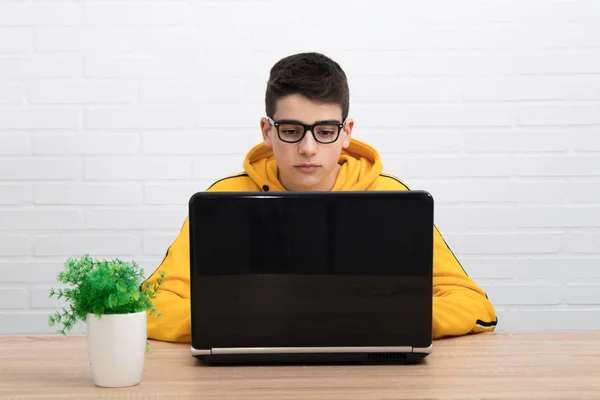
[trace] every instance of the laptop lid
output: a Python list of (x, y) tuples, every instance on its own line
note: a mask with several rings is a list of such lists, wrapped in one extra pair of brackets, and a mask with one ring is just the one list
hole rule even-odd
[(425, 191), (372, 192), (282, 192), (278, 193), (200, 192), (191, 197), (189, 204), (191, 306), (192, 347), (194, 355), (259, 351), (294, 352), (347, 351), (394, 351), (431, 348), (432, 337), (433, 198)]

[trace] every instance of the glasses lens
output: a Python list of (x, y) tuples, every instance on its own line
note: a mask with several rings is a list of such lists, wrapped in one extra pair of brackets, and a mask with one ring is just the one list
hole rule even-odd
[(338, 125), (319, 125), (314, 128), (314, 133), (319, 142), (328, 143), (335, 141), (337, 139), (338, 131)]
[(279, 126), (279, 132), (280, 136), (283, 141), (288, 141), (292, 142), (300, 140), (303, 134), (304, 129), (303, 126), (295, 124), (290, 124), (284, 123)]

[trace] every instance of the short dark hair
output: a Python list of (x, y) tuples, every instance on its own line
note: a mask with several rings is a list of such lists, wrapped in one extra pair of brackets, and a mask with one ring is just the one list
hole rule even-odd
[(339, 104), (342, 110), (342, 119), (346, 119), (349, 111), (349, 89), (346, 75), (338, 63), (323, 54), (312, 52), (306, 52), (288, 56), (278, 61), (271, 69), (266, 91), (265, 102), (267, 116), (271, 116), (275, 113), (277, 101), (286, 96), (294, 94), (299, 94), (313, 100), (331, 104)]

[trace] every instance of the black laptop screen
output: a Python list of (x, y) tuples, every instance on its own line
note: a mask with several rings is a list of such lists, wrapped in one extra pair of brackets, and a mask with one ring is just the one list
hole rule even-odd
[(194, 272), (199, 275), (267, 274), (404, 275), (429, 275), (433, 229), (433, 207), (429, 197), (420, 193), (380, 193), (366, 192), (338, 196), (310, 194), (257, 196), (225, 195), (206, 195), (194, 199), (190, 211)]
[(417, 336), (425, 344), (431, 332), (431, 289), (433, 227), (433, 201), (426, 192), (331, 192), (286, 194), (199, 193), (190, 200), (190, 228), (193, 347), (320, 346), (392, 345), (404, 340), (414, 343)]

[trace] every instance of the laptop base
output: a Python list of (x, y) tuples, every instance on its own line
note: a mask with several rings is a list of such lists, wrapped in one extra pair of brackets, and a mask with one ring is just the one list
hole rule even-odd
[(420, 363), (430, 353), (411, 353), (397, 352), (363, 353), (360, 352), (356, 353), (288, 353), (248, 354), (225, 354), (197, 355), (193, 356), (208, 365), (238, 365), (261, 364), (352, 364), (385, 365), (410, 365)]

